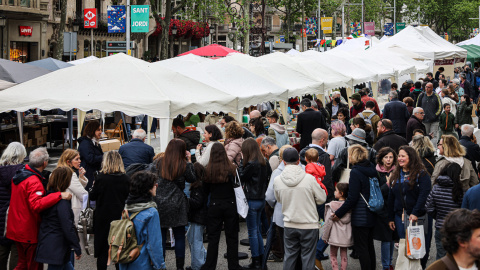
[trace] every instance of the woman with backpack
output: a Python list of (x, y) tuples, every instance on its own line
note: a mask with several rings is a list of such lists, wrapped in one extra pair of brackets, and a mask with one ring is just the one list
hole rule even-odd
[(238, 171), (241, 181), (244, 186), (245, 195), (248, 202), (249, 208), (246, 220), (248, 231), (252, 260), (251, 264), (245, 267), (248, 269), (261, 269), (261, 265), (264, 248), (261, 224), (262, 214), (265, 210), (265, 194), (271, 174), (271, 169), (269, 164), (263, 156), (259, 147), (255, 140), (249, 137), (242, 145), (243, 160), (239, 163)]
[[(425, 205), (428, 195), (431, 189), (430, 178), (417, 152), (412, 147), (406, 146), (399, 147), (398, 160), (398, 165), (391, 174), (390, 179), (390, 188), (388, 202), (389, 225), (392, 230), (397, 230), (400, 239), (405, 239), (405, 232), (406, 228), (402, 219), (402, 215), (408, 223), (417, 222), (419, 219), (427, 221)], [(422, 266), (426, 267), (427, 254), (422, 261)]]
[(227, 247), (228, 270), (235, 270), (244, 269), (239, 266), (238, 257), (238, 242), (239, 220), (236, 203), (236, 198), (234, 190), (234, 186), (236, 174), (236, 168), (229, 159), (224, 147), (219, 143), (214, 143), (211, 150), (210, 159), (206, 169), (204, 185), (205, 195), (210, 198), (208, 205), (207, 220), (208, 247), (206, 262), (201, 269), (204, 270), (215, 270), (217, 267), (217, 260), (219, 252), (219, 242), (223, 223)]
[(170, 227), (172, 229), (175, 240), (176, 269), (184, 269), (185, 257), (185, 227), (188, 223), (188, 200), (184, 192), (185, 186), (185, 182), (192, 183), (196, 181), (196, 178), (193, 165), (191, 162), (191, 156), (189, 151), (187, 151), (185, 141), (178, 139), (174, 139), (169, 142), (165, 151), (165, 156), (157, 161), (155, 165), (158, 177), (158, 187), (156, 192), (157, 208), (160, 216), (161, 224), (163, 251), (165, 256), (167, 233)]
[(441, 171), (440, 175), (436, 180), (434, 185), (427, 199), (426, 208), (428, 213), (436, 220), (435, 229), (436, 259), (438, 260), (445, 256), (446, 252), (442, 244), (442, 236), (441, 229), (445, 218), (448, 213), (458, 208), (461, 208), (464, 192), (460, 181), (461, 167), (456, 163), (450, 163)]
[[(41, 223), (39, 228), (37, 248), (35, 258), (37, 262), (48, 264), (48, 270), (62, 269), (73, 270), (73, 266), (70, 260), (71, 256), (71, 250), (74, 250), (76, 259), (79, 260), (82, 254), (76, 228), (74, 224), (74, 216), (71, 208), (71, 204), (69, 200), (61, 200), (53, 206), (42, 212), (41, 217)], [(49, 177), (49, 181), (47, 187), (47, 194), (58, 192), (65, 192), (69, 186), (72, 178), (73, 171), (68, 167), (62, 166), (56, 168)]]
[(350, 173), (348, 195), (343, 205), (335, 211), (332, 218), (335, 222), (341, 219), (351, 210), (351, 221), (354, 244), (354, 250), (360, 261), (361, 270), (368, 270), (375, 269), (376, 264), (374, 243), (373, 239), (375, 220), (375, 214), (370, 211), (366, 203), (370, 198), (370, 178), (377, 177), (377, 173), (373, 164), (369, 161), (367, 149), (360, 145), (356, 144), (348, 148), (348, 157), (349, 161), (353, 166)]
[(157, 176), (151, 172), (141, 171), (136, 173), (131, 177), (129, 193), (125, 206), (125, 210), (127, 210), (130, 218), (134, 224), (135, 232), (137, 243), (142, 245), (140, 250), (140, 254), (134, 261), (127, 264), (120, 264), (120, 270), (135, 270), (140, 269), (145, 270), (162, 269), (166, 269), (164, 259), (162, 244), (162, 239), (159, 216), (154, 199), (157, 187)]
[(392, 172), (396, 168), (397, 162), (397, 154), (391, 147), (382, 147), (377, 154), (377, 163), (376, 167), (379, 184), (384, 202), (383, 210), (377, 212), (374, 233), (374, 239), (380, 241), (381, 241), (381, 256), (382, 270), (391, 269), (392, 265), (394, 246), (394, 241), (399, 236), (389, 227), (388, 210), (387, 206), (390, 184), (388, 180)]
[[(89, 198), (97, 203), (94, 213), (94, 255), (97, 260), (97, 270), (107, 270), (109, 242), (108, 238), (110, 227), (110, 223), (115, 220), (121, 219), (122, 212), (125, 206), (125, 202), (129, 193), (129, 178), (125, 173), (124, 165), (120, 154), (116, 151), (109, 151), (104, 154), (100, 173), (96, 176), (94, 184), (89, 194)], [(118, 269), (118, 265), (114, 266)]]

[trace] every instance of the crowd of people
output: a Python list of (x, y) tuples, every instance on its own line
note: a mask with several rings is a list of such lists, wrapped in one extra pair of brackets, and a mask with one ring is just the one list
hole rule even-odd
[[(143, 129), (134, 129), (131, 141), (114, 151), (103, 152), (99, 143), (102, 132), (100, 122), (90, 121), (83, 131), (78, 150), (68, 149), (63, 152), (55, 169), (48, 173), (49, 155), (45, 148), (38, 148), (30, 152), (28, 159), (25, 147), (17, 142), (10, 143), (0, 157), (0, 230), (6, 231), (0, 239), (0, 269), (42, 269), (46, 263), (49, 269), (71, 269), (89, 246), (77, 228), (86, 203), (95, 208), (93, 219), (94, 254), (98, 269), (106, 269), (111, 260), (110, 224), (127, 213), (131, 216), (139, 248), (138, 257), (132, 261), (114, 264), (117, 269), (165, 269), (165, 250), (174, 245), (176, 269), (216, 269), (221, 231), (225, 232), (228, 269), (267, 269), (267, 262), (283, 262), (283, 269), (322, 269), (326, 263), (334, 269), (347, 269), (349, 248), (351, 257), (358, 260), (362, 270), (377, 269), (377, 256), (381, 256), (381, 269), (394, 269), (394, 248), (406, 235), (406, 228), (414, 223), (423, 226), (426, 240), (426, 255), (418, 262), (424, 270), (430, 255), (430, 244), (434, 239), (437, 261), (427, 269), (478, 269), (478, 237), (480, 233), (480, 192), (477, 163), (480, 159), (480, 148), (473, 133), (472, 105), (477, 94), (465, 73), (460, 73), (457, 79), (447, 82), (440, 71), (435, 75), (427, 72), (425, 80), (405, 82), (400, 89), (394, 83), (383, 111), (366, 87), (350, 96), (352, 107), (339, 92), (334, 92), (326, 106), (319, 100), (302, 99), (297, 108), (294, 133), (298, 133), (300, 140), (294, 143), (276, 110), (251, 111), (247, 126), (227, 115), (207, 115), (203, 134), (189, 127), (203, 120), (194, 114), (173, 119), (172, 130), (175, 136), (163, 152), (156, 155), (153, 148), (145, 143), (146, 133)], [(241, 267), (238, 256), (239, 222), (245, 219), (251, 260)], [(384, 205), (375, 211), (370, 208), (372, 178), (377, 179)], [(373, 241), (380, 241), (381, 253), (376, 253)], [(239, 215), (242, 207), (248, 207), (244, 219)], [(186, 262), (186, 248), (190, 248), (191, 260)], [(265, 246), (266, 236), (273, 241)], [(398, 256), (406, 256), (399, 249)]]

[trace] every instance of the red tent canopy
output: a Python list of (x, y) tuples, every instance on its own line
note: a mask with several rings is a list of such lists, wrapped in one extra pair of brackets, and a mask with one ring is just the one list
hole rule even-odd
[(241, 53), (237, 51), (217, 44), (212, 44), (207, 46), (206, 46), (195, 49), (178, 55), (179, 56), (187, 55), (188, 54), (192, 54), (200, 56), (209, 57), (224, 57), (228, 55), (230, 53)]

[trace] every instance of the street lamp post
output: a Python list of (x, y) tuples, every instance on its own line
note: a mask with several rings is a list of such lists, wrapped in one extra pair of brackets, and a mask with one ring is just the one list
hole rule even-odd
[(2, 37), (0, 47), (0, 59), (4, 57), (4, 28), (6, 25), (6, 18), (1, 15), (0, 16), (0, 26), (2, 34)]
[(213, 24), (211, 25), (210, 26), (211, 42), (211, 44), (214, 44), (215, 42), (214, 35), (216, 35), (215, 26)]

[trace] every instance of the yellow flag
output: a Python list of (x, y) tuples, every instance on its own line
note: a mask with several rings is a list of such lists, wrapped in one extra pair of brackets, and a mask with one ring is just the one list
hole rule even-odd
[(336, 46), (336, 42), (338, 42), (336, 40), (332, 40), (332, 47)]

